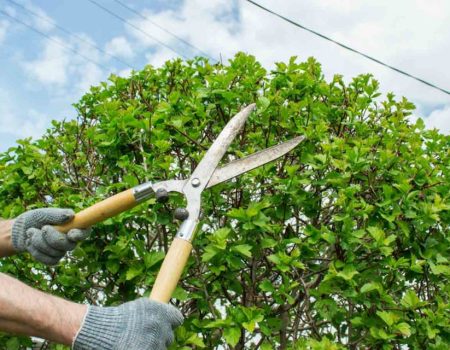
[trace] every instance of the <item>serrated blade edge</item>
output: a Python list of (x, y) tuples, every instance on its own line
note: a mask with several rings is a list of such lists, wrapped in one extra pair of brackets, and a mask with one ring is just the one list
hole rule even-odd
[(255, 153), (243, 158), (235, 160), (222, 167), (216, 169), (212, 175), (206, 187), (209, 188), (223, 182), (270, 162), (284, 155), (293, 149), (306, 138), (303, 136), (299, 136), (290, 140)]

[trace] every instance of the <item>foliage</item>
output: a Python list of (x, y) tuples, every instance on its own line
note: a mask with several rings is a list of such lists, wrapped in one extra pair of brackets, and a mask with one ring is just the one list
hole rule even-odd
[[(203, 198), (203, 222), (194, 244), (194, 251), (176, 295), (176, 303), (187, 319), (177, 331), (176, 349), (406, 349), (448, 349), (450, 343), (449, 314), (449, 138), (433, 130), (425, 130), (422, 119), (412, 124), (407, 120), (414, 106), (404, 98), (397, 100), (390, 94), (381, 102), (377, 81), (369, 75), (360, 75), (347, 84), (338, 74), (328, 83), (314, 58), (300, 64), (296, 57), (268, 72), (251, 56), (239, 54), (227, 64), (212, 65), (203, 59), (170, 61), (158, 69), (149, 66), (126, 79), (112, 75), (109, 82), (93, 88), (75, 105), (78, 119), (53, 123), (47, 134), (37, 141), (23, 140), (0, 156), (0, 215), (11, 218), (28, 209), (50, 206), (80, 209), (114, 193), (148, 180), (188, 177), (226, 122), (243, 106), (256, 101), (258, 108), (229, 151), (226, 162), (302, 134), (308, 139), (282, 159), (204, 192)], [(48, 269), (25, 256), (2, 260), (0, 270), (19, 277), (28, 284), (75, 301), (109, 305), (130, 301), (150, 289), (178, 224), (172, 219), (171, 210), (184, 205), (181, 196), (173, 196), (166, 205), (151, 201), (94, 227), (92, 236), (58, 267)], [(17, 349), (20, 339), (3, 336), (2, 341), (10, 349)]]

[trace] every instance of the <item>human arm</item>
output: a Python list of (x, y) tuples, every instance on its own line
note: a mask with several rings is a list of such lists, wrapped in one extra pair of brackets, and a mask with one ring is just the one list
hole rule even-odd
[(0, 257), (5, 257), (10, 256), (15, 254), (16, 252), (12, 244), (11, 235), (11, 231), (14, 220), (1, 220), (0, 218)]
[(173, 328), (181, 324), (183, 318), (179, 311), (172, 306), (143, 298), (115, 307), (100, 307), (77, 304), (36, 290), (0, 272), (0, 330), (12, 333), (43, 338), (58, 343), (66, 345), (73, 345), (73, 350), (164, 350), (173, 340)]
[[(65, 344), (70, 344), (81, 323), (87, 308), (85, 305), (78, 305), (33, 289), (9, 276), (0, 273), (0, 329), (7, 332), (32, 336), (44, 336), (48, 339)], [(71, 218), (73, 211), (53, 210), (48, 216), (48, 209), (40, 209), (36, 219), (36, 211), (30, 211), (23, 214), (14, 220), (0, 220), (0, 257), (7, 257), (29, 249), (36, 249), (31, 243), (31, 237), (41, 238), (45, 232), (41, 230), (44, 224), (63, 222)], [(38, 258), (46, 257), (45, 252), (38, 252)], [(13, 245), (14, 238), (19, 244)], [(52, 262), (57, 259), (52, 258)]]
[[(73, 344), (73, 350), (146, 350), (164, 350), (173, 340), (173, 329), (181, 323), (183, 318), (179, 311), (169, 305), (151, 301), (143, 298), (115, 307), (99, 307), (76, 304), (35, 290), (8, 276), (0, 273), (0, 331), (39, 337), (67, 345)], [(8, 256), (20, 251), (28, 251), (37, 259), (45, 263), (52, 264), (58, 262), (65, 252), (74, 248), (76, 244), (75, 238), (84, 238), (88, 232), (84, 230), (74, 230), (66, 235), (58, 232), (48, 225), (59, 224), (71, 219), (73, 212), (61, 209), (41, 209), (37, 211), (30, 211), (23, 214), (16, 219), (0, 222), (0, 256)], [(73, 239), (68, 241), (68, 237)]]
[[(9, 276), (0, 273), (0, 329), (7, 332), (32, 336), (44, 336), (48, 339), (64, 344), (70, 344), (79, 328), (87, 308), (85, 305), (78, 305), (33, 289)], [(27, 230), (33, 228), (35, 236), (42, 235), (42, 225), (53, 219), (43, 215), (43, 221), (28, 220), (26, 215), (13, 220), (0, 220), (0, 257), (6, 257), (16, 254), (20, 251), (28, 250), (25, 241)], [(21, 242), (23, 249), (13, 246), (13, 231), (16, 223), (16, 236)], [(23, 229), (17, 230), (17, 221)], [(67, 220), (68, 216), (61, 219)]]
[(42, 292), (34, 289), (5, 274), (0, 274), (0, 329), (9, 333), (40, 337), (59, 343), (67, 345), (71, 345), (74, 338), (80, 328), (87, 309), (86, 305), (77, 304)]

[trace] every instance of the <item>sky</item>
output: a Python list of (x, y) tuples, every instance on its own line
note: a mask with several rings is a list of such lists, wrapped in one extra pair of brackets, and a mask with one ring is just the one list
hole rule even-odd
[[(450, 96), (399, 74), (315, 36), (257, 8), (244, 0), (119, 0), (135, 11), (130, 11), (115, 0), (0, 0), (0, 153), (14, 145), (16, 140), (25, 137), (39, 138), (51, 124), (51, 120), (69, 119), (76, 116), (73, 105), (92, 86), (106, 80), (111, 73), (127, 76), (131, 69), (140, 70), (148, 63), (157, 67), (167, 60), (176, 57), (190, 58), (200, 54), (225, 62), (241, 50), (253, 55), (268, 69), (274, 68), (274, 62), (285, 61), (296, 55), (302, 61), (313, 55), (322, 65), (325, 75), (329, 80), (334, 74), (342, 74), (347, 81), (358, 74), (371, 73), (380, 81), (382, 93), (392, 92), (398, 97), (405, 96), (417, 106), (413, 118), (423, 118), (427, 127), (437, 128), (443, 133), (450, 134)], [(255, 0), (260, 4), (312, 29), (450, 91), (450, 0)]]

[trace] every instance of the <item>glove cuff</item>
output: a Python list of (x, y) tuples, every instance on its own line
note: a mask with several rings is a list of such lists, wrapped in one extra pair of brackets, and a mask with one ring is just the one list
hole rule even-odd
[(115, 349), (120, 335), (120, 325), (122, 324), (123, 316), (122, 311), (116, 307), (105, 307), (89, 306), (87, 313), (79, 331), (74, 340), (72, 350), (108, 350)]
[(25, 229), (26, 229), (25, 224), (25, 218), (22, 216), (20, 216), (15, 219), (11, 231), (11, 238), (12, 244), (14, 248), (17, 252), (22, 252), (26, 251), (26, 238), (27, 240)]

